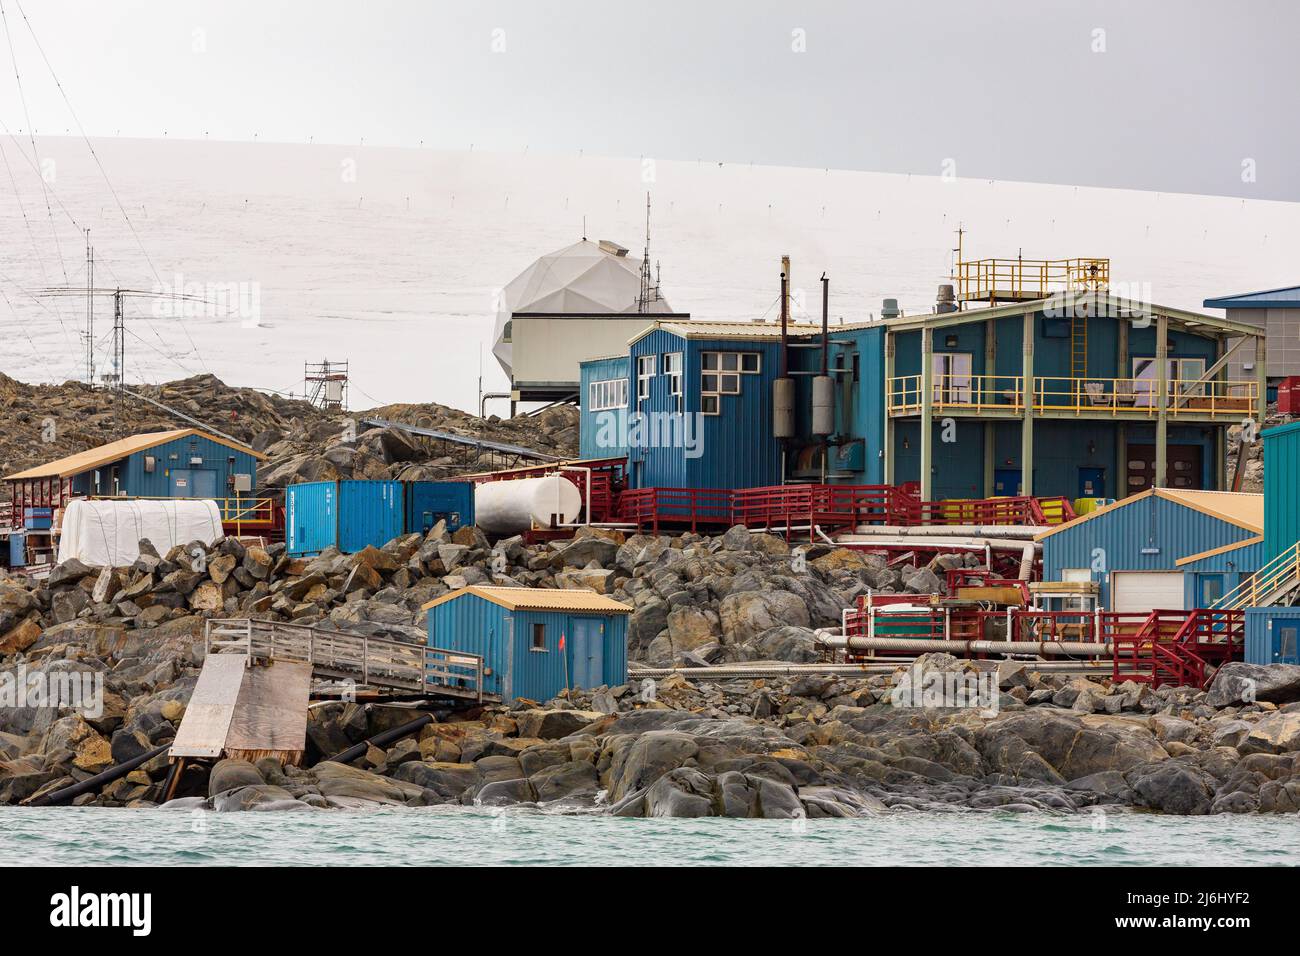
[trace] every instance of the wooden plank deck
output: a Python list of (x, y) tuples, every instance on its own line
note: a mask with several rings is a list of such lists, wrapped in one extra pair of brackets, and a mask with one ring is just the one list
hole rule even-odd
[(247, 657), (235, 654), (210, 656), (204, 663), (170, 752), (172, 757), (189, 757), (218, 758), (224, 749), (247, 669)]

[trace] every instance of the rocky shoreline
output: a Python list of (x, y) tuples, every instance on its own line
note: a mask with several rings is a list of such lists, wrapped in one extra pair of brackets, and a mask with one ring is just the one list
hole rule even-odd
[[(173, 808), (298, 810), (451, 804), (494, 806), (531, 805), (632, 816), (845, 817), (931, 809), (1078, 812), (1098, 807), (1186, 814), (1300, 811), (1300, 668), (1227, 664), (1209, 692), (1068, 677), (1006, 662), (982, 677), (994, 685), (993, 697), (974, 706), (916, 707), (892, 691), (908, 671), (849, 679), (823, 676), (691, 682), (680, 675), (551, 700), (461, 713), (339, 701), (313, 705), (303, 768), (229, 760), (184, 774)], [(516, 538), (492, 545), (473, 528), (450, 534), (440, 527), (351, 555), (290, 558), (280, 545), (253, 548), (232, 540), (180, 547), (163, 556), (147, 546), (132, 568), (96, 569), (68, 561), (43, 581), (0, 577), (0, 694), (17, 674), (102, 682), (99, 713), (26, 705), (0, 707), (0, 805), (26, 803), (164, 745), (174, 737), (203, 661), (202, 624), (206, 618), (246, 616), (307, 623), (418, 643), (425, 641), (421, 604), (452, 588), (482, 582), (544, 587), (586, 587), (630, 603), (629, 656), (638, 663), (683, 667), (755, 661), (806, 662), (818, 657), (814, 628), (838, 624), (841, 610), (867, 588), (924, 594), (939, 589), (943, 567), (891, 568), (878, 558), (824, 545), (793, 552), (782, 539), (737, 528), (717, 536), (654, 537), (584, 529), (571, 541), (526, 546)], [(146, 807), (160, 804), (169, 763), (159, 755), (101, 791), (76, 797), (76, 805)], [(328, 758), (426, 712), (436, 718), (416, 735), (367, 752), (347, 767)], [(976, 678), (975, 665), (937, 653), (921, 659), (925, 672)]]

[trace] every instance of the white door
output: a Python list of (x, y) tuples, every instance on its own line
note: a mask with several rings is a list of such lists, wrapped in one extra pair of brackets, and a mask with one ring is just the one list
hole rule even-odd
[(1111, 577), (1111, 598), (1112, 610), (1119, 612), (1148, 612), (1154, 609), (1184, 609), (1184, 578), (1182, 572), (1174, 571), (1148, 572), (1127, 571), (1113, 573)]

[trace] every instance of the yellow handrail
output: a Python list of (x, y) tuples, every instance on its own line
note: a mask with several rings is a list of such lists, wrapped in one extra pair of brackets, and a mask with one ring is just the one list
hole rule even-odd
[(1211, 603), (1210, 609), (1233, 609), (1258, 606), (1260, 601), (1287, 583), (1300, 579), (1300, 542), (1297, 542), (1271, 560), (1249, 579)]
[[(1142, 378), (1062, 377), (1034, 377), (1032, 399), (1034, 411), (1121, 414), (1152, 418), (1158, 415), (1157, 382)], [(1022, 376), (947, 373), (933, 375), (932, 406), (936, 409), (953, 409), (1019, 411), (1025, 407), (1024, 380)], [(1257, 381), (1197, 381), (1193, 379), (1168, 380), (1166, 414), (1171, 418), (1203, 416), (1240, 418), (1255, 411), (1258, 395)], [(921, 404), (922, 375), (893, 376), (887, 383), (888, 411), (909, 413), (919, 411)]]

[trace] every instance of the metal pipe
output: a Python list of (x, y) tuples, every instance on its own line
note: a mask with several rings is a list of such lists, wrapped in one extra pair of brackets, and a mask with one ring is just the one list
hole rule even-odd
[(934, 651), (957, 652), (968, 654), (992, 653), (997, 654), (1025, 654), (1067, 656), (1104, 656), (1113, 654), (1113, 644), (1084, 642), (952, 640), (920, 638), (846, 637), (842, 635), (824, 635), (817, 639), (827, 647), (860, 650), (884, 650), (928, 652)]
[(787, 275), (784, 270), (781, 274), (781, 305), (780, 316), (781, 326), (780, 349), (780, 377), (788, 377), (788, 282)]
[(425, 714), (420, 717), (363, 741), (328, 759), (328, 762), (347, 764), (363, 755), (370, 746), (380, 747), (408, 736), (434, 720), (433, 715)]
[(49, 792), (31, 799), (28, 806), (44, 806), (61, 803), (87, 792), (100, 789), (104, 785), (122, 777), (170, 749), (172, 745), (170, 742), (79, 782), (58, 790)]
[[(785, 664), (779, 663), (710, 666), (704, 667), (632, 667), (629, 671), (629, 678), (634, 680), (651, 679), (657, 680), (679, 675), (690, 681), (727, 680), (806, 675), (851, 676), (889, 675), (912, 664), (916, 657), (904, 655), (873, 663), (809, 664)], [(1111, 661), (1078, 661), (1056, 660), (1031, 662), (1033, 669), (1045, 673), (1110, 673), (1112, 669)]]

